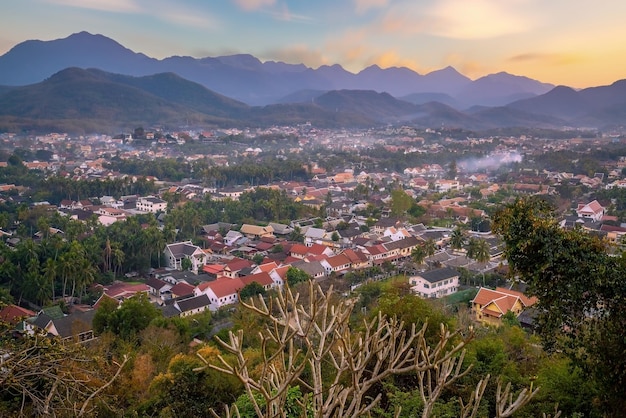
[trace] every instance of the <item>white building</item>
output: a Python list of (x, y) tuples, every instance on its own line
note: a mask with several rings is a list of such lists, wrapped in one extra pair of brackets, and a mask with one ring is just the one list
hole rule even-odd
[(152, 196), (145, 197), (141, 197), (137, 200), (136, 205), (136, 209), (140, 211), (145, 212), (156, 213), (160, 211), (165, 212), (167, 208), (167, 202), (159, 198)]
[(412, 291), (418, 295), (425, 298), (438, 298), (457, 292), (459, 285), (459, 278), (460, 274), (457, 270), (449, 268), (440, 268), (438, 269), (428, 271), (416, 276), (411, 276), (409, 280)]
[(167, 263), (167, 266), (178, 270), (182, 270), (182, 259), (189, 259), (191, 263), (191, 271), (197, 274), (199, 269), (206, 264), (207, 254), (199, 247), (191, 243), (191, 241), (168, 244), (164, 251), (165, 258)]

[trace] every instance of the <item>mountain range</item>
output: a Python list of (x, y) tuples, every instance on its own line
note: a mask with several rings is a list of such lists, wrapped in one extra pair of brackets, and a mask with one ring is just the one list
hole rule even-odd
[(324, 66), (314, 69), (298, 64), (270, 61), (262, 62), (254, 56), (243, 54), (227, 56), (198, 58), (174, 56), (160, 60), (135, 52), (104, 36), (81, 32), (62, 39), (48, 41), (30, 40), (18, 44), (0, 57), (0, 85), (17, 86), (37, 83), (66, 68), (72, 67), (87, 68), (97, 68), (108, 72), (136, 76), (143, 76), (171, 72), (202, 85), (211, 90), (251, 105), (264, 105), (282, 102), (282, 98), (301, 90), (370, 90), (389, 93), (396, 98), (416, 93), (443, 93), (454, 98), (453, 106), (460, 108), (481, 105), (493, 106), (506, 104), (516, 99), (545, 93), (555, 86), (523, 77), (502, 73), (489, 75), (473, 81), (450, 67), (422, 75), (407, 68), (394, 67), (383, 69), (376, 65), (364, 69), (355, 75), (338, 65)]
[(473, 130), (525, 126), (546, 128), (579, 127), (603, 128), (622, 125), (626, 115), (626, 80), (618, 81), (609, 86), (595, 87), (577, 91), (565, 86), (552, 86), (524, 77), (503, 73), (493, 74), (473, 81), (449, 67), (422, 76), (406, 68), (369, 67), (355, 75), (337, 65), (315, 68), (272, 61), (262, 62), (249, 54), (208, 58), (174, 57), (158, 60), (132, 51), (104, 36), (82, 32), (59, 40), (22, 42), (0, 57), (0, 130), (58, 130), (78, 132), (117, 132), (141, 125), (182, 126), (261, 126), (310, 122), (320, 127), (360, 127), (391, 123), (409, 123), (422, 127), (460, 127)]

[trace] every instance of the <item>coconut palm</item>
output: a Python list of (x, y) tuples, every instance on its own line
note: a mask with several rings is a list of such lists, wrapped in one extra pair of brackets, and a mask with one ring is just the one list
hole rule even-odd
[(450, 245), (452, 249), (457, 250), (461, 250), (465, 245), (465, 236), (463, 232), (460, 227), (457, 226), (452, 232), (450, 238)]
[(467, 245), (467, 256), (472, 259), (480, 263), (484, 263), (490, 260), (490, 247), (488, 243), (484, 239), (474, 238), (470, 238)]

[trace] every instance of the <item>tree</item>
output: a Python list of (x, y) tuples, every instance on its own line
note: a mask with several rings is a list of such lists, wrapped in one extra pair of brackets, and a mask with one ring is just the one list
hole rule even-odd
[(469, 240), (466, 247), (468, 257), (480, 263), (484, 263), (490, 260), (490, 247), (488, 243), (483, 239), (471, 237)]
[(407, 211), (411, 208), (414, 202), (413, 198), (400, 188), (395, 188), (391, 193), (391, 212), (393, 216), (399, 217), (405, 215)]
[(623, 416), (626, 411), (626, 399), (623, 395), (622, 385), (626, 384), (626, 341), (623, 337), (623, 331), (626, 327), (626, 289), (623, 278), (626, 274), (626, 260), (623, 254), (617, 257), (609, 256), (605, 243), (596, 236), (591, 235), (579, 228), (567, 230), (560, 227), (552, 208), (546, 201), (535, 198), (517, 199), (499, 211), (494, 218), (494, 230), (502, 236), (506, 245), (505, 252), (512, 273), (528, 284), (527, 292), (538, 298), (538, 326), (546, 349), (550, 351), (562, 351), (594, 381), (602, 395), (601, 402), (602, 412), (608, 416)]
[(465, 236), (463, 232), (459, 226), (457, 226), (452, 232), (450, 238), (450, 245), (452, 249), (456, 250), (460, 250), (465, 247)]
[(435, 254), (437, 250), (437, 246), (435, 242), (432, 238), (428, 238), (423, 244), (424, 250), (427, 257), (431, 257)]
[[(143, 293), (139, 293), (124, 301), (119, 308), (116, 308), (117, 302), (105, 297), (103, 301), (104, 305), (97, 310), (93, 320), (94, 332), (98, 333), (109, 331), (124, 339), (128, 340), (135, 336), (149, 325), (152, 320), (160, 316), (161, 312), (151, 303), (147, 295)], [(107, 299), (113, 302), (105, 302)]]
[(452, 160), (449, 165), (448, 167), (447, 176), (448, 179), (452, 180), (456, 179), (456, 178), (458, 174), (458, 169), (457, 165), (456, 160)]
[(260, 294), (261, 295), (265, 296), (267, 292), (258, 282), (253, 282), (243, 287), (239, 293), (239, 300), (247, 300)]
[(287, 271), (286, 275), (288, 286), (294, 286), (299, 283), (309, 281), (310, 277), (306, 272), (300, 269), (290, 266)]
[(417, 264), (422, 264), (424, 261), (426, 257), (426, 253), (424, 247), (421, 245), (417, 245), (412, 249), (411, 253), (411, 257), (413, 261)]
[(192, 261), (188, 258), (186, 257), (181, 260), (181, 269), (184, 270), (190, 270), (193, 266)]
[(301, 243), (304, 242), (304, 235), (300, 227), (296, 225), (291, 233), (290, 232), (289, 239), (290, 241), (299, 242)]
[[(294, 387), (299, 386), (304, 395), (295, 403), (310, 416), (323, 417), (357, 417), (366, 415), (379, 405), (382, 397), (381, 391), (373, 391), (376, 385), (396, 375), (414, 374), (417, 378), (423, 403), (422, 417), (430, 417), (433, 407), (443, 391), (469, 371), (463, 364), (465, 345), (474, 335), (463, 336), (458, 332), (451, 332), (442, 324), (438, 341), (430, 347), (423, 338), (427, 325), (419, 329), (414, 325), (407, 327), (398, 319), (385, 317), (382, 312), (365, 322), (361, 330), (351, 329), (350, 321), (355, 301), (342, 298), (336, 303), (332, 288), (326, 293), (317, 285), (310, 281), (308, 302), (306, 306), (298, 304), (299, 296), (287, 288), (273, 297), (270, 306), (262, 300), (248, 304), (242, 301), (241, 305), (264, 319), (265, 326), (261, 333), (263, 352), (262, 364), (252, 369), (244, 351), (244, 331), (230, 332), (226, 340), (217, 338), (220, 345), (232, 358), (218, 356), (219, 364), (204, 360), (208, 367), (239, 379), (243, 386), (248, 399), (257, 417), (287, 417), (289, 392)], [(503, 392), (499, 384), (496, 409), (498, 417), (508, 417), (536, 395), (536, 390), (523, 390), (514, 401), (508, 385)], [(467, 404), (461, 403), (462, 417), (475, 417), (488, 377), (480, 381)], [(227, 415), (240, 416), (238, 407), (227, 408)]]
[(0, 344), (2, 348), (2, 368), (0, 374), (0, 410), (8, 416), (75, 416), (80, 417), (92, 412), (93, 404), (108, 400), (104, 392), (117, 378), (128, 359), (125, 355), (121, 362), (104, 363), (98, 356), (92, 356), (86, 348), (78, 344), (68, 344), (59, 339), (41, 335), (24, 335), (19, 338), (13, 338), (13, 333), (7, 324), (0, 323)]

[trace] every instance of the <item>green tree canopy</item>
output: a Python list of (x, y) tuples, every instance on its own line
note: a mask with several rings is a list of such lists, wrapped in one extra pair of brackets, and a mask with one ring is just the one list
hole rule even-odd
[(300, 269), (290, 266), (286, 273), (287, 281), (290, 286), (295, 286), (296, 284), (310, 280), (310, 276), (304, 271)]
[(142, 292), (122, 302), (118, 309), (117, 302), (109, 298), (104, 298), (94, 317), (93, 324), (94, 328), (94, 332), (99, 333), (106, 331), (110, 331), (124, 339), (129, 339), (135, 336), (149, 325), (151, 321), (162, 314), (150, 301), (147, 295)]
[(623, 279), (626, 275), (626, 261), (624, 256), (614, 257), (608, 254), (606, 244), (597, 237), (579, 228), (568, 230), (561, 228), (551, 206), (543, 200), (532, 198), (518, 200), (499, 211), (494, 220), (495, 231), (501, 234), (506, 244), (505, 253), (512, 271), (528, 284), (528, 293), (538, 297), (539, 329), (548, 350), (564, 352), (596, 382), (602, 394), (601, 404), (604, 413), (610, 416), (623, 416), (626, 411), (626, 399), (622, 390), (626, 382), (626, 341), (623, 337), (626, 326), (626, 287)]

